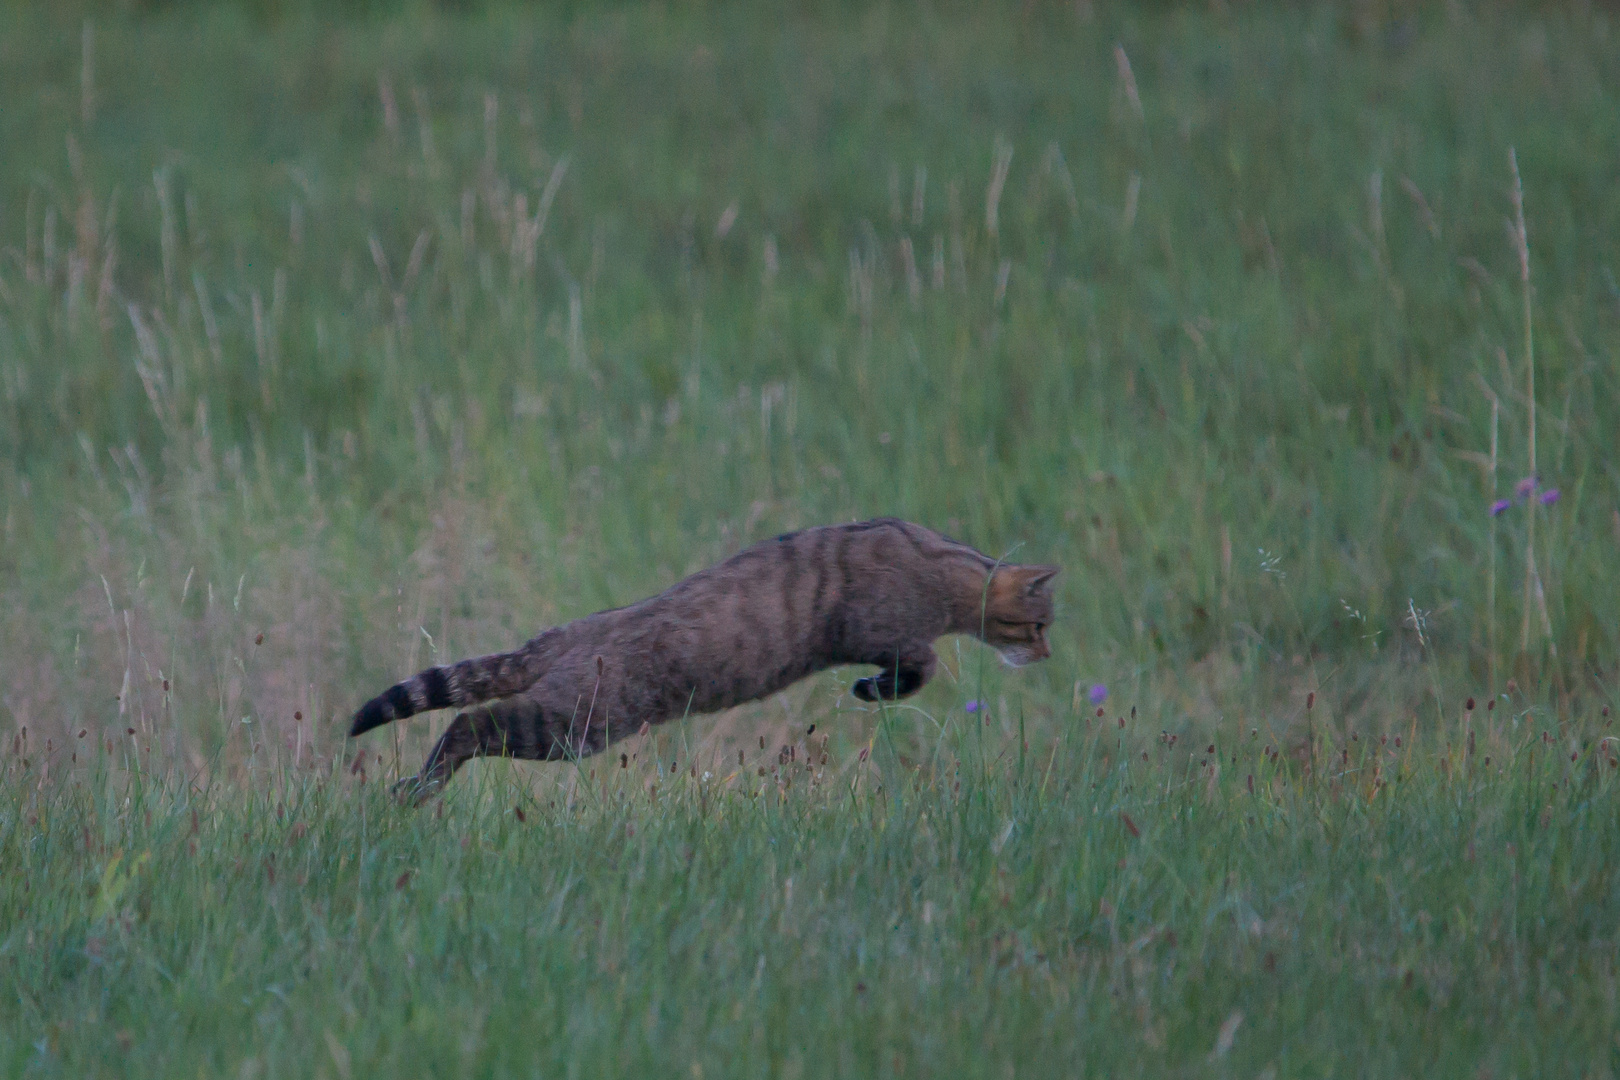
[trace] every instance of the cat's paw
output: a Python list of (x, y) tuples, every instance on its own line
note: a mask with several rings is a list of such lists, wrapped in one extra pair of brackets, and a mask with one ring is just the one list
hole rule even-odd
[(879, 701), (876, 684), (878, 680), (874, 677), (867, 677), (857, 680), (852, 687), (852, 692), (857, 699), (867, 702), (874, 702)]

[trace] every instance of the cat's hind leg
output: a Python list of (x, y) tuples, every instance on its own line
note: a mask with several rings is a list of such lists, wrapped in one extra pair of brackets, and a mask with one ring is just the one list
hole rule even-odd
[(481, 705), (457, 715), (441, 736), (416, 776), (404, 779), (394, 786), (393, 793), (403, 802), (417, 804), (440, 792), (453, 774), (467, 761), (480, 756), (500, 756), (531, 760), (549, 760), (564, 757), (564, 750), (546, 729), (542, 712), (538, 704), (526, 698), (518, 697)]

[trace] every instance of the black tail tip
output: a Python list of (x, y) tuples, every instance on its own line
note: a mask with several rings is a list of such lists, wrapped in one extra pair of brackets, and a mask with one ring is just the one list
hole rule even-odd
[(385, 699), (380, 697), (370, 701), (360, 708), (354, 716), (349, 733), (349, 737), (356, 737), (393, 720), (394, 716)]

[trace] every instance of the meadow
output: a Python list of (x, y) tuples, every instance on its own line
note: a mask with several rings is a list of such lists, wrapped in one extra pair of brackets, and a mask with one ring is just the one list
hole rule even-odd
[[(459, 6), (295, 3), (30, 5), (0, 2), (0, 937), (0, 1072), (10, 1076), (775, 1075), (1613, 1076), (1620, 1066), (1620, 746), (1611, 722), (1620, 672), (1620, 204), (1614, 15), (1602, 6), (1024, 4)], [(727, 714), (673, 723), (574, 764), (476, 763), (421, 811), (388, 800), (448, 717), (423, 717), (347, 742), (347, 717), (362, 700), (423, 666), (514, 646), (545, 626), (648, 595), (754, 541), (809, 524), (879, 515), (915, 519), (1008, 559), (1062, 565), (1052, 659), (1014, 672), (972, 641), (944, 643), (942, 674), (916, 698), (882, 710), (852, 699), (846, 669)]]

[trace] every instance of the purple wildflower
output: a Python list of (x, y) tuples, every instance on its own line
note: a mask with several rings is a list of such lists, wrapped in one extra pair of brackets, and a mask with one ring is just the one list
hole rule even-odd
[(1531, 496), (1537, 488), (1539, 481), (1539, 476), (1532, 475), (1519, 481), (1515, 489), (1516, 496), (1520, 499), (1525, 499)]
[(1556, 488), (1552, 488), (1541, 493), (1538, 500), (1544, 505), (1551, 505), (1557, 502), (1560, 496), (1560, 491)]
[(983, 702), (976, 700), (969, 700), (965, 706), (965, 711), (969, 713), (975, 713), (985, 706)]
[(1093, 706), (1100, 706), (1105, 702), (1108, 696), (1108, 688), (1103, 684), (1099, 683), (1091, 686), (1088, 692), (1088, 699)]
[(1498, 516), (1510, 508), (1513, 504), (1512, 500), (1508, 499), (1499, 499), (1492, 504), (1490, 508), (1490, 513), (1493, 517)]

